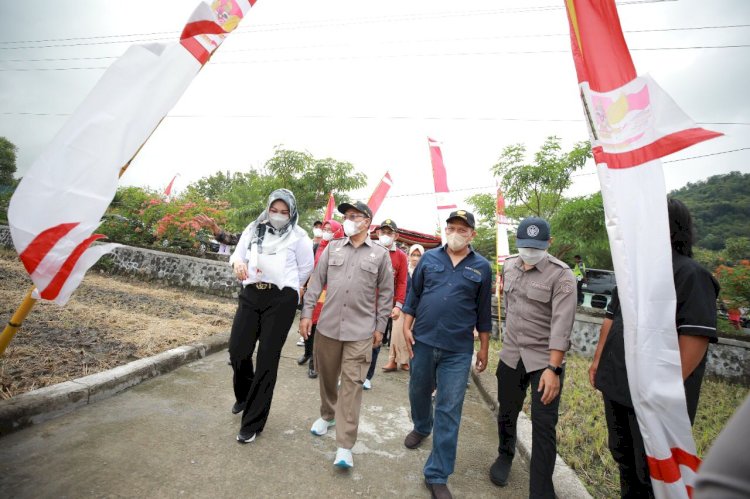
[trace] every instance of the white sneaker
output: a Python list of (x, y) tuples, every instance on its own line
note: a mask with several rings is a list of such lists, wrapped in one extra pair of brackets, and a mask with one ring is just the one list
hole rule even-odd
[(305, 345), (304, 338), (302, 338), (301, 335), (296, 343), (296, 346), (301, 346), (303, 347)]
[(372, 387), (371, 381), (368, 379), (366, 379), (363, 384), (363, 388), (366, 390), (370, 390)]
[(322, 418), (318, 418), (313, 424), (311, 428), (311, 433), (317, 436), (322, 436), (326, 434), (328, 430), (328, 428), (335, 425), (335, 420), (327, 421)]
[(350, 449), (338, 448), (336, 454), (334, 461), (334, 466), (344, 469), (348, 469), (353, 467), (353, 460), (352, 453)]

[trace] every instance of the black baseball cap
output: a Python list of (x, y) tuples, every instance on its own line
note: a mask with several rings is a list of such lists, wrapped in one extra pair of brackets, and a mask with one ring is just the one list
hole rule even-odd
[(473, 230), (475, 227), (475, 222), (474, 215), (470, 212), (463, 210), (458, 210), (450, 213), (449, 217), (446, 219), (446, 223), (447, 223), (454, 219), (460, 219), (469, 225)]
[(313, 223), (313, 227), (320, 226), (324, 225), (323, 224), (323, 222), (319, 220), (317, 220)]
[(522, 220), (518, 227), (517, 232), (516, 246), (519, 248), (527, 248), (546, 249), (549, 247), (550, 229), (549, 223), (544, 219), (537, 217), (529, 217)]
[(380, 224), (380, 228), (387, 227), (391, 228), (394, 232), (398, 230), (398, 228), (395, 222), (391, 219), (386, 219)]
[(354, 201), (351, 203), (343, 203), (338, 206), (338, 211), (343, 214), (349, 209), (353, 209), (358, 211), (366, 215), (366, 217), (372, 220), (372, 212), (368, 205), (361, 201)]

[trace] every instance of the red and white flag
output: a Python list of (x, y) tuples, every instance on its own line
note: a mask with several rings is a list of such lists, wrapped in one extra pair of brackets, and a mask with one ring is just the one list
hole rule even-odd
[(179, 174), (176, 174), (169, 183), (165, 189), (164, 194), (164, 196), (168, 198), (171, 196), (174, 183), (176, 179)]
[(389, 172), (386, 172), (369, 199), (367, 204), (371, 211), (374, 219), (376, 213), (382, 204), (393, 183)]
[(335, 207), (335, 202), (334, 197), (332, 191), (329, 195), (329, 198), (324, 217), (323, 222), (327, 221), (332, 219), (334, 213)]
[(498, 269), (503, 265), (505, 260), (509, 255), (509, 243), (508, 236), (509, 222), (505, 214), (505, 205), (504, 198), (502, 194), (502, 190), (498, 186), (497, 193), (497, 203), (496, 207), (497, 225), (497, 244), (496, 248), (497, 252), (497, 259)]
[[(428, 144), (430, 152), (433, 174), (437, 208), (438, 221), (439, 227), (443, 227), (445, 221), (448, 217), (451, 211), (455, 211), (457, 207), (449, 190), (448, 186), (446, 169), (444, 164), (439, 142), (428, 137)], [(446, 236), (443, 230), (441, 230), (441, 237), (443, 246), (447, 243)]]
[(650, 77), (637, 75), (623, 36), (614, 0), (566, 0), (573, 53), (584, 111), (588, 125), (603, 196), (606, 220), (624, 322), (625, 357), (631, 396), (645, 445), (653, 487), (657, 497), (686, 497), (690, 495), (699, 463), (686, 407), (675, 319), (676, 304), (664, 177), (660, 157), (722, 134), (698, 128)]
[(172, 43), (152, 43), (132, 46), (108, 68), (91, 92), (23, 177), (10, 202), (8, 216), (13, 242), (22, 262), (37, 288), (33, 297), (65, 304), (92, 264), (116, 246), (111, 244), (89, 247), (92, 242), (106, 236), (93, 234), (116, 191), (120, 171), (126, 166), (187, 88), (213, 52), (236, 26), (256, 0), (219, 0), (210, 4), (200, 3), (191, 16), (179, 40)]

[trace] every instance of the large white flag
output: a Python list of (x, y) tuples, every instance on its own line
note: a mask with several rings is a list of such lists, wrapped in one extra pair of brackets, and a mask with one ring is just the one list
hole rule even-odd
[(626, 365), (631, 396), (645, 445), (652, 484), (657, 497), (689, 497), (699, 463), (686, 407), (676, 327), (676, 304), (664, 176), (659, 158), (720, 134), (698, 128), (650, 77), (638, 77), (622, 34), (614, 0), (567, 0), (572, 49), (604, 202), (606, 222), (617, 280), (624, 325)]
[(119, 174), (178, 100), (213, 52), (236, 26), (256, 0), (216, 0), (211, 5), (201, 2), (192, 14), (179, 40), (172, 43), (155, 43), (132, 46), (108, 68), (91, 92), (23, 177), (10, 202), (8, 216), (13, 243), (37, 289), (34, 297), (49, 300), (64, 305), (83, 278), (85, 273), (101, 256), (115, 248), (112, 244), (89, 247), (93, 241), (106, 236), (93, 234), (116, 191)]

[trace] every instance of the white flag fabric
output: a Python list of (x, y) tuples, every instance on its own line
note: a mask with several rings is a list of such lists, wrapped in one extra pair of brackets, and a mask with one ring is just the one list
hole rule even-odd
[(445, 231), (442, 228), (450, 213), (456, 210), (457, 206), (449, 189), (447, 179), (447, 174), (442, 155), (439, 142), (428, 137), (428, 143), (432, 167), (437, 209), (438, 223), (441, 228), (441, 237), (442, 243), (444, 246), (447, 242)]
[(10, 202), (8, 216), (12, 239), (19, 256), (37, 288), (34, 297), (64, 305), (83, 278), (86, 271), (104, 254), (117, 246), (112, 244), (89, 247), (93, 241), (106, 236), (93, 234), (116, 191), (120, 172), (129, 162), (178, 100), (213, 52), (256, 0), (218, 0), (209, 5), (203, 2), (196, 8), (179, 41), (132, 46), (106, 70), (91, 92), (23, 177)]
[(684, 498), (690, 495), (699, 463), (687, 411), (676, 327), (676, 302), (665, 184), (660, 158), (694, 144), (721, 135), (697, 127), (650, 77), (638, 77), (623, 37), (614, 0), (567, 0), (572, 50), (603, 196), (607, 228), (617, 280), (624, 325), (625, 358), (631, 397), (645, 446), (654, 493), (659, 498)]

